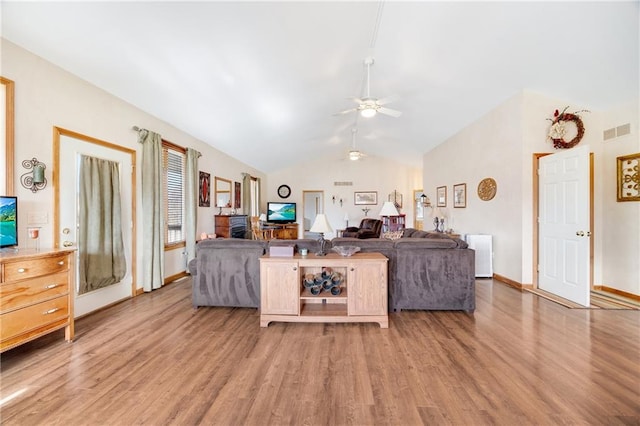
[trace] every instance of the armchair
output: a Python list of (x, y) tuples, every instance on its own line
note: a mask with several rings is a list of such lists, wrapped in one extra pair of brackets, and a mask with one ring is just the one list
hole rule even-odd
[(378, 219), (368, 218), (364, 218), (361, 222), (359, 227), (350, 227), (346, 228), (343, 232), (343, 237), (347, 237), (363, 239), (375, 238), (379, 238), (380, 236), (382, 225), (382, 221)]

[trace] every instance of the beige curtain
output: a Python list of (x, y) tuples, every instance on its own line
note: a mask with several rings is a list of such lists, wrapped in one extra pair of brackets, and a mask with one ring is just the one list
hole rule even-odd
[(143, 289), (146, 293), (159, 288), (163, 286), (164, 269), (164, 219), (162, 207), (162, 140), (159, 134), (140, 128), (138, 140), (143, 146), (142, 155), (142, 203), (143, 263), (142, 267)]
[(197, 151), (187, 147), (186, 152), (185, 177), (185, 249), (187, 266), (189, 261), (195, 258), (197, 223), (198, 197), (199, 187), (198, 158), (202, 155)]
[(126, 262), (124, 251), (122, 232), (120, 186), (118, 163), (110, 161), (82, 155), (80, 168), (79, 209), (79, 232), (78, 236), (79, 260), (79, 295), (121, 282), (126, 273)]

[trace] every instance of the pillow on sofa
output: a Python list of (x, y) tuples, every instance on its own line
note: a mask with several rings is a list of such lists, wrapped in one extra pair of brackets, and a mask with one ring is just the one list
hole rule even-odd
[(388, 239), (393, 241), (399, 239), (403, 236), (404, 230), (400, 230), (396, 231), (388, 231), (384, 232), (381, 236), (381, 238)]

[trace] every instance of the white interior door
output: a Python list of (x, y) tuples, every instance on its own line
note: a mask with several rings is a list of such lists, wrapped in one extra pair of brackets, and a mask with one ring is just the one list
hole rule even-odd
[(131, 154), (102, 145), (62, 134), (60, 138), (59, 205), (59, 239), (63, 244), (77, 246), (78, 217), (79, 159), (81, 154), (117, 162), (119, 166), (123, 232), (123, 238), (127, 268), (126, 274), (122, 281), (116, 284), (78, 296), (78, 271), (76, 270), (76, 283), (74, 309), (74, 316), (78, 317), (118, 301), (132, 296), (133, 271), (132, 256), (132, 187), (131, 183), (132, 163)]
[(540, 158), (539, 165), (539, 277), (538, 288), (585, 306), (589, 306), (590, 300), (590, 233), (589, 147), (585, 145)]

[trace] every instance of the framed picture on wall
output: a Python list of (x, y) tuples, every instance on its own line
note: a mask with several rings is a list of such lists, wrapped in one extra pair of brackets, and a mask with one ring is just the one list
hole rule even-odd
[(239, 208), (241, 207), (241, 186), (240, 182), (234, 182), (234, 208), (238, 209)]
[(460, 183), (462, 184), (457, 184), (453, 186), (453, 194), (454, 198), (453, 205), (454, 208), (466, 208), (466, 183)]
[(638, 185), (639, 180), (640, 160), (640, 153), (636, 153), (634, 154), (618, 157), (617, 158), (617, 201), (640, 201), (640, 189)]
[(377, 191), (366, 191), (364, 192), (354, 192), (354, 205), (377, 205)]
[(205, 172), (199, 171), (199, 207), (210, 207), (210, 174)]
[(441, 187), (437, 187), (436, 194), (436, 203), (437, 207), (446, 207), (447, 203), (447, 201), (446, 186), (439, 186)]

